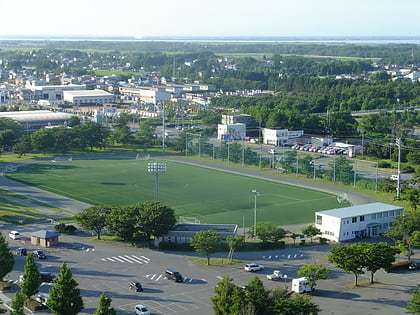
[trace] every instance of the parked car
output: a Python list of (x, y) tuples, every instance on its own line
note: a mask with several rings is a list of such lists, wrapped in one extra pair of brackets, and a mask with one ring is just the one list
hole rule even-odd
[(49, 298), (49, 294), (45, 293), (41, 293), (37, 295), (35, 299), (40, 303), (44, 305), (46, 305), (47, 302)]
[(20, 247), (16, 249), (16, 255), (25, 256), (27, 256), (27, 249), (23, 247)]
[(167, 269), (166, 271), (165, 269), (165, 275), (168, 280), (174, 280), (176, 282), (183, 282), (183, 279), (180, 273), (176, 271), (171, 269)]
[(50, 283), (54, 281), (52, 280), (54, 280), (56, 276), (53, 274), (49, 272), (45, 272), (41, 271), (40, 273), (41, 279), (43, 282), (47, 282)]
[(416, 270), (420, 269), (420, 262), (416, 262), (414, 263), (413, 263), (408, 266), (409, 270)]
[(143, 305), (136, 305), (135, 308), (135, 314), (140, 315), (150, 315), (150, 311)]
[(16, 240), (20, 239), (20, 233), (17, 231), (10, 231), (9, 234), (9, 238)]
[(264, 269), (264, 266), (259, 264), (253, 263), (249, 263), (251, 264), (246, 264), (244, 268), (244, 270), (249, 272), (260, 271)]
[(45, 254), (44, 254), (42, 250), (34, 250), (33, 253), (35, 258), (41, 259), (45, 259), (47, 258)]
[(143, 291), (143, 289), (141, 283), (137, 281), (130, 281), (129, 284), (129, 288), (134, 291), (139, 292)]
[(282, 273), (278, 270), (274, 270), (273, 273), (266, 276), (268, 280), (278, 280), (282, 278), (283, 277)]

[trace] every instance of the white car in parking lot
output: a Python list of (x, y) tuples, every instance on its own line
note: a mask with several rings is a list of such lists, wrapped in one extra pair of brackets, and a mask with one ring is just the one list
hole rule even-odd
[(260, 271), (264, 269), (264, 266), (259, 264), (253, 263), (249, 263), (251, 264), (246, 264), (244, 268), (244, 270), (249, 272)]

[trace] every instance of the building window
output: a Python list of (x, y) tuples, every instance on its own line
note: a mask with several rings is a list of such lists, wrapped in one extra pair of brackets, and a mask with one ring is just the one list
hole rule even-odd
[(377, 213), (377, 217), (378, 219), (382, 218), (382, 213)]
[(394, 216), (394, 210), (390, 210), (389, 212), (389, 216), (392, 217)]
[(316, 217), (316, 224), (321, 225), (322, 225), (322, 216), (318, 215)]
[(374, 220), (376, 219), (376, 214), (371, 214), (371, 219)]
[(386, 210), (384, 213), (383, 211), (383, 215), (384, 219), (386, 217), (388, 217), (388, 213)]
[(365, 216), (360, 216), (360, 222), (361, 222), (365, 221)]
[(353, 217), (352, 219), (352, 223), (356, 223), (357, 221), (357, 217)]

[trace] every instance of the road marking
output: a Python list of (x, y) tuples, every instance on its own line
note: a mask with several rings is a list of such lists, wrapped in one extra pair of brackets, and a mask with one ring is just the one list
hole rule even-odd
[(148, 274), (144, 276), (149, 279), (157, 282), (158, 281), (163, 277), (163, 274), (154, 274), (150, 275), (152, 274)]
[(100, 259), (103, 261), (107, 261), (125, 263), (129, 263), (134, 264), (132, 263), (145, 264), (150, 263), (150, 258), (149, 258), (142, 256), (139, 257), (134, 255), (118, 255), (120, 256), (115, 256), (103, 258)]
[(118, 256), (118, 258), (122, 259), (130, 263), (134, 263), (135, 262), (131, 260), (126, 258), (127, 257), (122, 256)]

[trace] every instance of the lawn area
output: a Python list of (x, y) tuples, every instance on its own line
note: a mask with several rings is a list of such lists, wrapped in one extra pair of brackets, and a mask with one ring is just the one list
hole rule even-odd
[[(175, 209), (177, 216), (195, 217), (203, 223), (233, 223), (242, 226), (244, 220), (247, 227), (253, 225), (254, 205), (254, 196), (250, 189), (255, 189), (262, 194), (257, 199), (257, 222), (270, 221), (279, 225), (286, 225), (313, 222), (315, 211), (337, 208), (349, 204), (339, 204), (335, 196), (330, 194), (229, 173), (222, 172), (174, 162), (167, 162), (167, 173), (159, 176), (160, 201)], [(68, 162), (46, 162), (19, 167), (18, 172), (9, 174), (11, 178), (27, 182), (44, 189), (95, 205), (100, 204), (125, 205), (148, 200), (155, 200), (155, 175), (148, 173), (147, 166), (148, 161), (131, 159), (75, 160)]]

